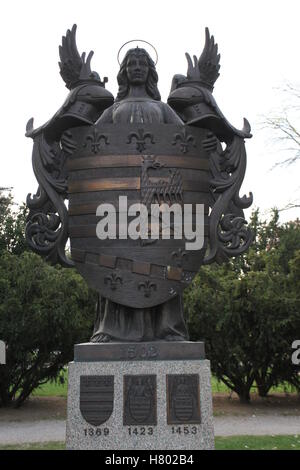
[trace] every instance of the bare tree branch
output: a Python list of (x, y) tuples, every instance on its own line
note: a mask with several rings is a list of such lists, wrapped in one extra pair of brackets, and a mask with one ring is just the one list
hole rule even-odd
[[(284, 92), (289, 99), (289, 103), (285, 105), (277, 112), (263, 118), (262, 123), (262, 128), (275, 131), (272, 140), (275, 142), (282, 142), (295, 145), (286, 146), (281, 150), (285, 152), (289, 152), (289, 156), (278, 162), (273, 167), (273, 168), (277, 166), (288, 166), (300, 160), (300, 89), (297, 88), (289, 83), (288, 83), (280, 90)], [(299, 120), (299, 126), (294, 122)]]

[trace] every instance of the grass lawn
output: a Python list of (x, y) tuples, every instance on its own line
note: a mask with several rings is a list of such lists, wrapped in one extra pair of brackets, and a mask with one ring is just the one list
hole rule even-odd
[(215, 442), (216, 450), (300, 450), (300, 433), (296, 436), (287, 435), (267, 436), (240, 436), (220, 437), (216, 437)]
[(64, 373), (65, 383), (63, 384), (57, 383), (53, 381), (51, 382), (49, 381), (35, 390), (34, 391), (32, 395), (34, 396), (45, 397), (50, 396), (67, 397), (68, 377), (68, 375), (67, 368)]
[[(67, 369), (64, 374), (65, 379), (65, 383), (61, 384), (53, 382), (48, 382), (37, 389), (33, 392), (33, 396), (58, 396), (67, 397)], [(230, 389), (222, 382), (219, 382), (213, 375), (212, 380), (212, 392), (215, 393), (217, 392), (230, 393)], [(270, 393), (282, 392), (286, 392), (290, 393), (294, 392), (291, 386), (282, 384), (277, 387), (273, 387), (270, 391)], [(257, 389), (253, 386), (252, 390), (254, 393)]]
[[(300, 433), (299, 436), (283, 435), (285, 436), (241, 436), (219, 437), (215, 439), (216, 450), (300, 450)], [(12, 445), (0, 446), (0, 450), (65, 450), (65, 442), (47, 442), (45, 443), (41, 443), (17, 445)]]
[(50, 442), (38, 443), (23, 444), (17, 445), (18, 444), (6, 445), (0, 445), (0, 451), (3, 450), (65, 450), (65, 442), (61, 441), (57, 442), (53, 442), (49, 441)]

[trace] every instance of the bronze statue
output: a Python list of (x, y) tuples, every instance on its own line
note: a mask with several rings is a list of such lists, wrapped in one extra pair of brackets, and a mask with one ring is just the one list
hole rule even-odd
[[(244, 130), (236, 130), (224, 117), (213, 98), (212, 91), (220, 70), (218, 48), (207, 28), (205, 46), (200, 58), (187, 56), (188, 64), (187, 76), (174, 75), (167, 105), (162, 102), (157, 86), (158, 78), (154, 62), (146, 50), (138, 47), (129, 49), (120, 65), (118, 76), (119, 90), (116, 99), (105, 88), (106, 78), (102, 81), (97, 73), (91, 71), (90, 64), (92, 54), (79, 56), (75, 42), (76, 24), (63, 38), (60, 50), (60, 72), (70, 92), (65, 103), (49, 122), (33, 131), (33, 119), (28, 122), (26, 136), (34, 138), (33, 166), (39, 185), (36, 196), (26, 198), (30, 211), (26, 232), (27, 240), (31, 248), (53, 263), (76, 267), (91, 287), (98, 291), (97, 312), (92, 342), (119, 341), (186, 340), (188, 336), (183, 317), (182, 291), (192, 280), (201, 265), (242, 254), (251, 244), (251, 232), (246, 226), (243, 210), (251, 205), (253, 195), (238, 197), (246, 167), (245, 138), (251, 137), (249, 123), (244, 119)], [(203, 205), (203, 227), (204, 241), (199, 249), (187, 248), (188, 239), (185, 230), (169, 218), (170, 239), (164, 239), (164, 213), (176, 206), (182, 216), (187, 206), (191, 207)], [(134, 216), (128, 208), (143, 204), (145, 227), (137, 238), (124, 237), (124, 214)], [(99, 238), (98, 222), (112, 205), (117, 208), (115, 223), (116, 235)], [(153, 203), (162, 208), (156, 219), (149, 218)], [(71, 260), (66, 256), (65, 248), (69, 237), (71, 246)], [(118, 205), (121, 196), (126, 199), (126, 207)], [(153, 238), (152, 231), (157, 221), (157, 230)], [(179, 227), (182, 237), (175, 236)], [(69, 200), (68, 209), (64, 203)]]

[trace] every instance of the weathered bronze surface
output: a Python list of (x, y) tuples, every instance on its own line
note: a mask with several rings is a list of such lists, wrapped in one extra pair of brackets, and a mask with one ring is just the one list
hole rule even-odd
[[(93, 168), (136, 167), (140, 167), (142, 164), (142, 156), (138, 155), (97, 155), (95, 156), (68, 160), (67, 164), (67, 168), (69, 171), (82, 170)], [(161, 166), (172, 168), (200, 169), (209, 170), (209, 163), (207, 159), (196, 159), (192, 157), (185, 157), (162, 155), (164, 156), (157, 155), (155, 159)]]
[[(119, 90), (116, 99), (105, 88), (106, 78), (102, 81), (97, 73), (91, 70), (91, 53), (86, 57), (78, 53), (75, 37), (76, 25), (66, 33), (60, 48), (60, 73), (70, 91), (65, 103), (46, 124), (34, 130), (32, 118), (27, 124), (26, 135), (33, 139), (33, 167), (39, 186), (36, 195), (27, 197), (27, 204), (30, 210), (26, 232), (27, 241), (31, 248), (51, 262), (70, 267), (74, 266), (99, 294), (94, 332), (91, 340), (95, 342), (122, 341), (185, 340), (187, 336), (182, 309), (182, 292), (191, 282), (201, 265), (226, 259), (243, 253), (251, 244), (251, 233), (244, 218), (243, 210), (252, 204), (252, 195), (240, 197), (239, 192), (244, 177), (246, 166), (245, 138), (251, 137), (249, 123), (244, 119), (244, 130), (237, 130), (225, 119), (212, 94), (214, 84), (219, 75), (220, 57), (213, 37), (206, 28), (206, 42), (201, 56), (193, 62), (187, 53), (188, 67), (186, 75), (174, 75), (167, 104), (162, 102), (157, 86), (158, 78), (154, 62), (146, 50), (137, 48), (128, 50), (120, 66), (118, 77)], [(153, 203), (164, 204), (169, 207), (177, 203), (183, 210), (185, 204), (204, 205), (204, 243), (201, 249), (187, 250), (185, 235), (179, 239), (174, 238), (174, 223), (170, 222), (172, 239), (124, 239), (119, 235), (128, 227), (122, 218), (123, 210), (118, 208), (119, 196), (127, 196), (128, 205), (142, 203), (149, 209)], [(115, 224), (117, 232), (116, 238), (98, 239), (96, 229), (101, 217), (96, 214), (99, 204), (113, 204), (118, 218)], [(162, 222), (160, 217), (156, 222), (148, 220), (148, 234), (155, 225), (162, 234)], [(65, 248), (70, 238), (71, 259), (66, 255)]]
[(125, 361), (151, 361), (184, 360), (194, 360), (205, 359), (204, 342), (190, 342), (182, 341), (178, 343), (174, 342), (156, 341), (152, 342), (126, 343), (88, 343), (76, 344), (74, 348), (74, 362), (81, 362)]

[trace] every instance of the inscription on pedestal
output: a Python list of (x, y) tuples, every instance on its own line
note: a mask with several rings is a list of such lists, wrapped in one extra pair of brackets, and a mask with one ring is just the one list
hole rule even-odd
[(167, 375), (167, 424), (201, 424), (200, 407), (199, 378), (198, 374), (185, 374), (179, 375)]
[(80, 411), (85, 420), (90, 424), (94, 426), (99, 426), (108, 420), (112, 413), (114, 404), (114, 375), (105, 375), (101, 376), (91, 375), (89, 376), (80, 376)]
[(137, 360), (141, 360), (154, 359), (158, 357), (159, 353), (159, 349), (155, 346), (153, 344), (147, 345), (140, 344), (136, 345), (133, 345), (121, 347), (122, 357), (122, 359)]
[(123, 418), (123, 424), (128, 426), (135, 425), (139, 425), (152, 426), (157, 424), (157, 402), (156, 375), (124, 375), (124, 395)]

